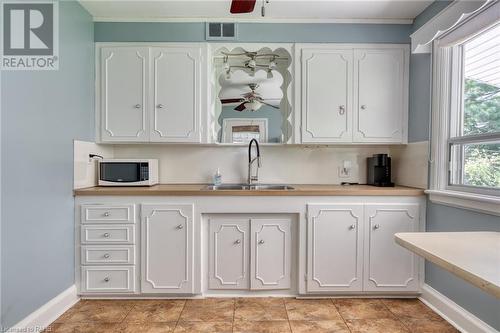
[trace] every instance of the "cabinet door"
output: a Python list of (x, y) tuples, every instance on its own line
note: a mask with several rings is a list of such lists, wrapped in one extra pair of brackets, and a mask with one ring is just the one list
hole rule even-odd
[(351, 108), (352, 94), (352, 50), (318, 49), (303, 49), (301, 58), (302, 70), (302, 143), (352, 142), (352, 112)]
[(394, 240), (395, 233), (402, 232), (413, 232), (418, 230), (419, 220), (419, 204), (371, 204), (365, 206), (366, 222), (365, 256), (364, 279), (364, 291), (418, 291), (419, 286), (418, 275), (418, 257), (397, 244)]
[(252, 290), (275, 289), (289, 289), (291, 286), (291, 219), (251, 219), (251, 249), (250, 270), (251, 274), (250, 283)]
[(200, 86), (202, 81), (201, 76), (201, 47), (168, 47), (166, 48), (152, 48), (153, 85), (154, 85), (153, 97), (151, 133), (151, 140), (159, 142), (200, 142), (201, 138), (200, 125)]
[(149, 140), (147, 106), (147, 102), (149, 59), (149, 48), (133, 47), (107, 47), (101, 49), (101, 101), (100, 106), (101, 118), (101, 141), (106, 142), (141, 142)]
[(407, 119), (407, 93), (408, 88), (407, 73), (406, 49), (362, 49), (354, 51), (354, 60), (355, 64), (354, 75), (355, 79), (354, 86), (356, 90), (355, 94), (354, 131), (354, 142), (370, 142), (374, 143), (381, 142), (398, 143), (403, 142), (406, 134), (406, 127), (404, 123)]
[(164, 204), (158, 205), (144, 204), (142, 208), (142, 241), (141, 245), (142, 253), (142, 261), (141, 288), (143, 293), (193, 293), (193, 205)]
[(308, 234), (307, 249), (307, 292), (356, 291), (362, 291), (362, 264), (363, 204), (331, 204), (325, 205), (313, 204), (308, 206), (308, 221), (307, 230)]
[(209, 219), (209, 289), (248, 289), (249, 231), (250, 219)]

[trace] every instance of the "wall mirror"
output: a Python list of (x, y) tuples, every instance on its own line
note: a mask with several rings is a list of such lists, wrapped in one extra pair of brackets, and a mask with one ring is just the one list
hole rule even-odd
[(240, 47), (229, 49), (224, 47), (217, 50), (214, 54), (213, 93), (214, 106), (213, 121), (213, 135), (216, 142), (222, 144), (245, 144), (255, 137), (260, 143), (271, 144), (284, 144), (289, 141), (292, 131), (290, 119), (291, 107), (288, 96), (291, 78), (289, 70), (291, 59), (290, 53), (282, 48), (273, 50), (267, 47), (256, 50), (250, 50)]

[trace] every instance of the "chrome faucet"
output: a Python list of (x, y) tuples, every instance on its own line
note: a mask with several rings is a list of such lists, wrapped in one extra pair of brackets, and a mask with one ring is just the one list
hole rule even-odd
[[(251, 184), (258, 181), (258, 172), (261, 165), (260, 150), (258, 142), (256, 139), (252, 139), (249, 143), (248, 150), (248, 184)], [(252, 147), (253, 143), (255, 143), (257, 156), (256, 155), (253, 159), (252, 156)], [(256, 160), (257, 162), (257, 166), (256, 170), (255, 175), (252, 175), (252, 166)]]

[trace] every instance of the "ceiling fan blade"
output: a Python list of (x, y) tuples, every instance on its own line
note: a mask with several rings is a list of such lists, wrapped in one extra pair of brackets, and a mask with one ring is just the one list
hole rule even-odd
[(254, 9), (256, 1), (257, 0), (232, 0), (230, 11), (230, 13), (234, 14), (247, 13), (251, 13)]
[(272, 107), (276, 109), (279, 109), (279, 107), (268, 103), (263, 100), (259, 100), (262, 104)]
[(236, 103), (241, 102), (245, 99), (238, 98), (234, 98), (236, 99), (222, 99), (220, 100), (222, 104)]
[(247, 102), (244, 102), (234, 108), (235, 111), (237, 111), (241, 112), (246, 109), (245, 104)]

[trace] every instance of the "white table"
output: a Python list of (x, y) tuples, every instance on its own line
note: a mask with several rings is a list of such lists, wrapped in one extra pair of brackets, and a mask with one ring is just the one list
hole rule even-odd
[(500, 299), (500, 232), (416, 232), (414, 233), (399, 233), (395, 234), (395, 240), (398, 244), (423, 257), (427, 260), (458, 276)]

